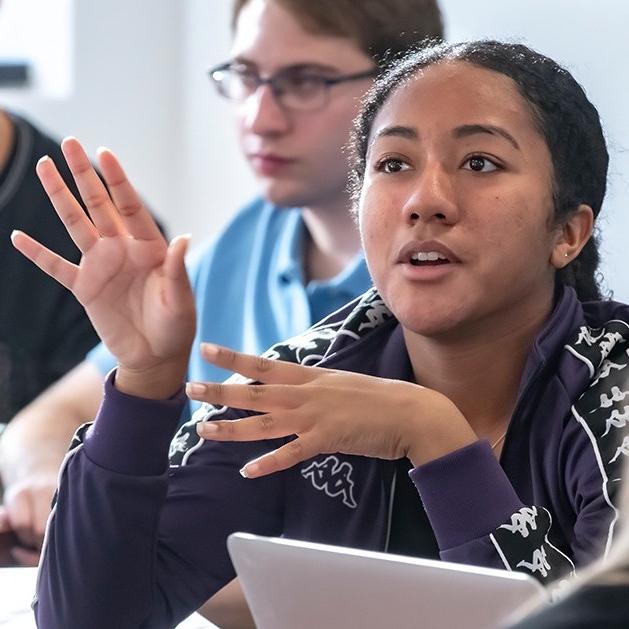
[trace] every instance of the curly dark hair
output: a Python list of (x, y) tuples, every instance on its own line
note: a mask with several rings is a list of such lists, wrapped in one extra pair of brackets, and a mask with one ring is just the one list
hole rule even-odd
[[(592, 207), (595, 219), (600, 212), (606, 189), (609, 156), (598, 113), (579, 84), (569, 72), (550, 59), (521, 44), (483, 40), (456, 44), (438, 43), (413, 50), (402, 56), (376, 82), (365, 98), (361, 112), (355, 122), (352, 140), (352, 167), (350, 184), (355, 206), (365, 173), (367, 148), (374, 118), (395, 89), (423, 69), (440, 62), (461, 61), (502, 74), (510, 78), (530, 107), (534, 122), (547, 143), (553, 164), (553, 192), (555, 225), (560, 224), (582, 203)], [(556, 273), (558, 280), (574, 288), (582, 301), (601, 299), (599, 264), (599, 237), (597, 229), (577, 258)]]

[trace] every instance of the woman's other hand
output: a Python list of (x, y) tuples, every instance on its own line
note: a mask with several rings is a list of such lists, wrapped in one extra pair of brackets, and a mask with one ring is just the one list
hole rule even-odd
[(218, 366), (238, 373), (262, 384), (210, 383), (188, 383), (187, 396), (199, 401), (260, 412), (254, 416), (231, 421), (206, 421), (198, 424), (198, 432), (203, 438), (224, 441), (245, 441), (270, 439), (296, 435), (296, 439), (246, 465), (241, 472), (245, 477), (257, 477), (285, 469), (319, 454), (337, 452), (388, 459), (407, 457), (417, 466), (476, 441), (477, 437), (462, 414), (450, 400), (438, 392), (410, 383), (348, 372), (305, 366), (243, 354), (214, 345), (202, 344), (202, 353), (205, 359)]
[(168, 245), (128, 179), (114, 154), (105, 148), (98, 151), (98, 162), (108, 188), (103, 185), (79, 142), (71, 137), (62, 142), (62, 149), (90, 218), (67, 187), (50, 158), (42, 157), (37, 166), (37, 173), (56, 211), (83, 256), (79, 265), (69, 262), (18, 230), (11, 235), (14, 246), (41, 269), (71, 291), (83, 306), (102, 340), (119, 362), (115, 385), (122, 391), (148, 398), (162, 398), (171, 396), (183, 382), (195, 326), (194, 303), (184, 264), (187, 238), (176, 238)]

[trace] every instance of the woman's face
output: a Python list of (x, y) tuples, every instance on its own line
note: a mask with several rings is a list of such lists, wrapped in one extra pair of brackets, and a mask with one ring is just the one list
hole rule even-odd
[(359, 206), (360, 228), (369, 269), (381, 296), (407, 330), (431, 337), (457, 332), (466, 334), (487, 323), (518, 326), (532, 316), (543, 316), (551, 304), (555, 274), (550, 258), (560, 231), (552, 227), (552, 165), (548, 147), (534, 124), (529, 107), (509, 77), (462, 62), (437, 63), (396, 90), (376, 116), (372, 130)]

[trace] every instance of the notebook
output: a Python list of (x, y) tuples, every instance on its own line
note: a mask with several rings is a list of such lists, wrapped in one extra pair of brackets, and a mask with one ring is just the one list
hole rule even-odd
[(350, 629), (354, 627), (364, 629), (451, 629), (461, 627), (468, 629), (488, 629), (501, 626), (521, 604), (535, 598), (546, 599), (545, 590), (536, 580), (525, 574), (431, 560), (419, 559), (279, 538), (271, 538), (236, 532), (228, 537), (227, 546), (258, 629)]

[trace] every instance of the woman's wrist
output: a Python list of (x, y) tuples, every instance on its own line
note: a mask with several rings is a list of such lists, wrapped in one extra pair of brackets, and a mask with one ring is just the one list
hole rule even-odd
[(458, 450), (477, 441), (478, 437), (456, 405), (444, 396), (436, 392), (430, 391), (435, 397), (434, 402), (430, 406), (430, 418), (426, 412), (427, 407), (425, 398), (419, 406), (416, 413), (409, 423), (411, 431), (408, 437), (407, 456), (415, 468), (419, 466)]
[(140, 370), (127, 368), (119, 365), (116, 371), (114, 382), (115, 388), (123, 393), (146, 399), (159, 400), (168, 399), (175, 395), (184, 384), (186, 369), (186, 365), (178, 363), (163, 363), (147, 369)]

